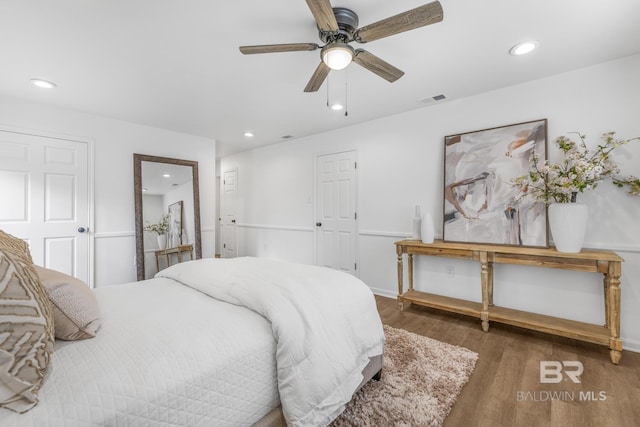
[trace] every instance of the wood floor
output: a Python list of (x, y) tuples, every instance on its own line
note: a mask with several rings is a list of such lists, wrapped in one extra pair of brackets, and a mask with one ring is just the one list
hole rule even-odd
[[(608, 348), (491, 322), (489, 333), (482, 332), (479, 319), (415, 306), (400, 312), (395, 299), (376, 296), (379, 312), (384, 324), (403, 329), (448, 343), (465, 347), (480, 354), (476, 368), (445, 421), (445, 427), (469, 426), (496, 427), (544, 426), (579, 427), (591, 426), (614, 427), (640, 427), (640, 353), (624, 351), (619, 366), (610, 362)], [(579, 361), (585, 367), (578, 384), (565, 376), (561, 383), (540, 383), (540, 361)]]

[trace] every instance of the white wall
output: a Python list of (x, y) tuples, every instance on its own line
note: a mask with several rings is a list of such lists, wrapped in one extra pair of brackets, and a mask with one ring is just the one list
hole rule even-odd
[(135, 254), (133, 170), (133, 153), (177, 158), (199, 161), (200, 198), (203, 258), (214, 256), (215, 236), (215, 140), (178, 133), (88, 114), (0, 97), (0, 124), (14, 128), (69, 135), (93, 141), (94, 153), (94, 222), (91, 231), (95, 241), (94, 287), (136, 281)]
[[(393, 242), (411, 234), (411, 223), (415, 204), (432, 214), (436, 223), (436, 234), (442, 236), (443, 176), (443, 138), (448, 135), (544, 118), (548, 119), (550, 157), (553, 161), (558, 153), (551, 141), (556, 137), (574, 131), (586, 134), (590, 146), (597, 144), (601, 133), (614, 129), (620, 137), (640, 136), (640, 78), (640, 54), (627, 58), (463, 99), (448, 101), (403, 114), (229, 156), (221, 160), (220, 172), (238, 168), (238, 246), (240, 255), (266, 256), (314, 264), (314, 157), (318, 154), (354, 149), (358, 152), (359, 275), (375, 292), (389, 296), (397, 295), (395, 249)], [(622, 281), (622, 336), (625, 348), (640, 351), (640, 257), (640, 226), (636, 218), (640, 210), (640, 198), (631, 198), (607, 182), (579, 199), (589, 206), (590, 218), (585, 247), (615, 250), (624, 258)], [(495, 265), (495, 303), (500, 305), (600, 324), (604, 323), (601, 275), (539, 268)], [(435, 258), (422, 258), (416, 264), (416, 289), (480, 301), (479, 266), (473, 262)], [(640, 175), (640, 142), (620, 150), (615, 157), (627, 174)], [(446, 274), (452, 266), (455, 275)]]

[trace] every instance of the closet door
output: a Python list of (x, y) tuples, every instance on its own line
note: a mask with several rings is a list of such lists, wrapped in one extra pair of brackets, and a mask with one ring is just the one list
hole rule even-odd
[(348, 272), (355, 275), (357, 268), (357, 224), (356, 201), (356, 151), (343, 152), (318, 156), (316, 162), (316, 264)]
[(2, 199), (0, 206), (0, 228), (7, 232), (27, 241), (35, 264), (63, 272), (89, 283), (89, 250), (88, 157), (88, 143), (9, 131), (0, 129), (0, 184)]
[(221, 217), (222, 221), (221, 225), (222, 231), (222, 257), (227, 258), (233, 258), (238, 256), (237, 243), (237, 224), (236, 220), (237, 212), (238, 187), (237, 189), (238, 173), (237, 169), (223, 172), (222, 204), (221, 205), (222, 215)]

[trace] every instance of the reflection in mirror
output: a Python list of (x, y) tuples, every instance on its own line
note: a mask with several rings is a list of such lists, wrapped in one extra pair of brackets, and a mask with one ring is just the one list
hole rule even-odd
[(190, 161), (138, 154), (134, 154), (134, 177), (136, 221), (136, 249), (137, 279), (140, 280), (153, 277), (157, 272), (176, 262), (201, 258), (198, 170), (196, 161)]
[[(190, 233), (186, 230), (192, 230), (188, 226), (187, 222), (183, 222), (183, 209), (184, 201), (180, 200), (173, 203), (168, 206), (168, 219), (167, 242), (167, 248), (176, 247), (185, 244), (190, 244), (188, 237)], [(189, 186), (192, 187), (192, 180), (188, 179), (181, 187)], [(188, 207), (192, 207), (188, 201), (187, 202)], [(189, 195), (193, 192), (189, 191)], [(143, 199), (143, 207), (145, 203)], [(183, 240), (183, 235), (186, 238)], [(172, 184), (175, 186), (179, 184)]]

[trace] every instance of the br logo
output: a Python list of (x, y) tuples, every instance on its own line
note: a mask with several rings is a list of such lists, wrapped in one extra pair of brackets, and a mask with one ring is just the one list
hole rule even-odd
[(580, 376), (584, 370), (583, 364), (579, 361), (540, 361), (540, 383), (558, 383), (562, 382), (566, 375), (573, 383), (581, 383)]

